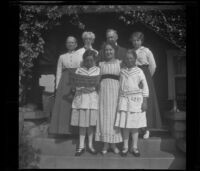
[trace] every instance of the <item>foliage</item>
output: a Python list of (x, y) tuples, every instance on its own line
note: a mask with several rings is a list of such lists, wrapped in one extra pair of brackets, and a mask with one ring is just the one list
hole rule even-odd
[(80, 29), (84, 29), (85, 25), (81, 22), (79, 18), (79, 14), (89, 11), (96, 12), (103, 12), (110, 11), (118, 13), (124, 13), (118, 18), (123, 21), (128, 25), (133, 24), (136, 22), (141, 22), (145, 24), (151, 28), (156, 32), (173, 43), (178, 47), (185, 50), (186, 46), (185, 45), (186, 30), (185, 21), (185, 12), (183, 9), (177, 10), (159, 10), (159, 8), (154, 10), (142, 8), (140, 6), (120, 5), (66, 5), (62, 6), (50, 5), (21, 5), (19, 15), (20, 23), (19, 27), (20, 31), (19, 50), (19, 101), (22, 105), (25, 101), (27, 86), (27, 82), (31, 77), (31, 69), (33, 66), (33, 62), (38, 56), (44, 52), (44, 46), (45, 42), (42, 35), (45, 31), (51, 29), (55, 26), (60, 24), (61, 18), (65, 15), (70, 16), (71, 20), (70, 21), (73, 25), (77, 25)]
[(185, 43), (186, 35), (186, 21), (185, 10), (183, 6), (182, 7), (170, 6), (161, 6), (163, 5), (152, 6), (126, 5), (94, 5), (91, 10), (89, 5), (84, 5), (83, 10), (85, 12), (90, 9), (91, 11), (96, 12), (104, 12), (109, 11), (118, 13), (122, 13), (119, 19), (123, 21), (128, 25), (131, 25), (136, 23), (139, 22), (144, 24), (151, 29), (152, 29), (165, 39), (166, 39), (182, 50), (185, 51), (186, 47), (186, 41)]
[(176, 46), (184, 51), (185, 51), (186, 47), (185, 38), (186, 40), (186, 30), (185, 11), (183, 10), (141, 10), (143, 9), (135, 11), (131, 10), (130, 11), (126, 11), (124, 15), (121, 15), (120, 19), (124, 21), (127, 25), (133, 24), (137, 22), (140, 22), (146, 25), (152, 29), (156, 32), (162, 37), (166, 39)]
[(31, 77), (31, 69), (33, 66), (33, 62), (40, 54), (44, 53), (44, 40), (42, 34), (45, 30), (50, 29), (54, 26), (60, 24), (60, 19), (63, 15), (67, 15), (71, 16), (71, 23), (77, 25), (80, 29), (84, 29), (84, 25), (79, 21), (78, 12), (80, 8), (79, 6), (73, 6), (71, 5), (67, 6), (63, 6), (31, 5), (20, 5), (20, 11), (19, 15), (20, 23), (19, 27), (20, 31), (19, 50), (19, 101), (21, 105), (25, 102), (25, 98), (26, 92), (28, 88), (26, 86)]
[(23, 134), (19, 136), (19, 169), (28, 169), (33, 168), (38, 169), (39, 167), (37, 165), (40, 159), (39, 157), (40, 151), (40, 150), (33, 148), (33, 145), (32, 147), (30, 140), (31, 142), (31, 140), (27, 138), (26, 133), (23, 133)]

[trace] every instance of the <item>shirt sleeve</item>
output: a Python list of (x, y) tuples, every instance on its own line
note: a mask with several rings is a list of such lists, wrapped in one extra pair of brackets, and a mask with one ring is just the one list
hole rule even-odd
[(149, 65), (149, 69), (152, 77), (154, 75), (156, 68), (156, 63), (152, 52), (148, 49), (147, 49), (146, 53), (147, 51), (147, 58)]
[(56, 79), (56, 90), (58, 87), (58, 85), (61, 77), (63, 65), (62, 62), (62, 58), (60, 55), (57, 65)]
[(142, 70), (141, 69), (140, 78), (140, 79), (143, 85), (142, 91), (143, 97), (149, 97), (149, 90), (145, 75), (144, 74)]

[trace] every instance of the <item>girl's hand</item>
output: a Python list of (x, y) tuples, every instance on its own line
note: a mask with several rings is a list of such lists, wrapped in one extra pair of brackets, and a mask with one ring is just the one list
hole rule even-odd
[(147, 98), (145, 96), (143, 99), (142, 108), (141, 106), (142, 112), (146, 111), (148, 107), (147, 102)]

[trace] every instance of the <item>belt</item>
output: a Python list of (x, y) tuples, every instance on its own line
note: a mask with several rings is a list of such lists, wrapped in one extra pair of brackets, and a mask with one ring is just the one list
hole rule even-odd
[(106, 78), (112, 79), (119, 80), (119, 75), (107, 74), (105, 74), (101, 76), (101, 81), (104, 79), (108, 79)]

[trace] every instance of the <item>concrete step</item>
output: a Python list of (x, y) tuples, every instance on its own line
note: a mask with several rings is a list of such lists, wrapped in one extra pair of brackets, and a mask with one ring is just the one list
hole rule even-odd
[(52, 155), (41, 155), (40, 158), (40, 163), (38, 164), (39, 168), (44, 169), (48, 168), (51, 169), (185, 169), (185, 162), (186, 162), (185, 158), (181, 155), (176, 153), (176, 154), (171, 153), (162, 151), (152, 150), (153, 151), (145, 152), (141, 152), (141, 156), (139, 157), (134, 157), (131, 153), (130, 155), (129, 153), (127, 157), (121, 157), (120, 155), (112, 154), (114, 153), (109, 153), (103, 156), (100, 154), (98, 154), (94, 156), (86, 152), (82, 156), (78, 157), (75, 156), (70, 154), (70, 153), (64, 156)]
[[(94, 156), (87, 152), (85, 152), (82, 156), (78, 157), (74, 156), (78, 142), (78, 136), (60, 135), (48, 135), (47, 130), (47, 124), (37, 124), (40, 125), (29, 130), (39, 130), (37, 134), (33, 133), (34, 136), (30, 136), (32, 139), (32, 143), (35, 148), (39, 148), (41, 151), (40, 162), (38, 166), (41, 168), (64, 169), (115, 169), (185, 169), (185, 164), (186, 160), (185, 154), (178, 151), (176, 147), (175, 140), (170, 135), (168, 131), (164, 130), (151, 130), (151, 136), (149, 139), (145, 139), (139, 138), (138, 146), (140, 150), (141, 156), (137, 158), (130, 154), (125, 158), (110, 152), (103, 156), (100, 153)], [(94, 142), (94, 146), (99, 152), (102, 148), (102, 142)], [(119, 149), (122, 149), (122, 143), (118, 144)]]
[[(73, 155), (75, 151), (76, 147), (78, 143), (78, 139), (65, 139), (43, 138), (38, 137), (33, 139), (33, 143), (34, 147), (41, 149), (42, 154), (49, 155), (62, 155), (64, 156), (70, 153), (71, 154)], [(138, 146), (141, 152), (145, 151), (143, 152), (151, 151), (152, 149), (156, 151), (164, 151), (171, 152), (176, 151), (176, 149), (175, 140), (171, 138), (164, 138), (156, 137), (152, 137), (146, 140), (142, 139), (139, 139)], [(94, 147), (98, 150), (100, 151), (102, 147), (103, 144), (100, 142), (94, 142)], [(119, 143), (118, 146), (121, 150), (122, 146), (122, 143)]]

